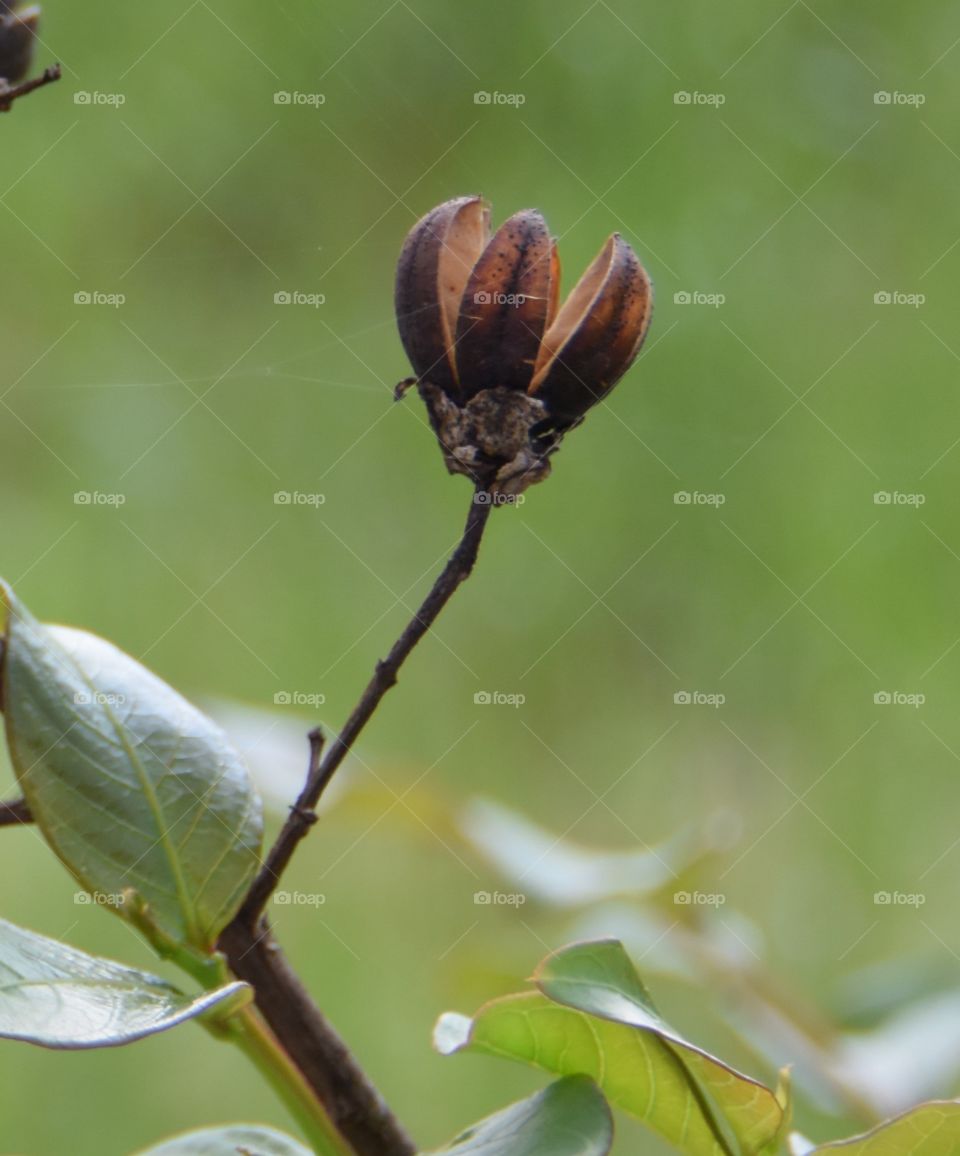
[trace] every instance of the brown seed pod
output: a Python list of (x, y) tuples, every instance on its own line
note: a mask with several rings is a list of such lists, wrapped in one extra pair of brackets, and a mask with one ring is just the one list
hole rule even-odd
[(630, 246), (617, 234), (613, 234), (571, 293), (544, 336), (528, 392), (541, 398), (558, 423), (571, 423), (609, 392), (631, 365), (644, 341), (652, 312), (652, 287), (646, 272)]
[(489, 210), (479, 197), (462, 197), (445, 202), (422, 219), (409, 233), (399, 258), (396, 292), (399, 333), (417, 376), (397, 389), (399, 396), (416, 381), (450, 472), (465, 474), (492, 493), (517, 494), (549, 474), (549, 460), (565, 434), (624, 374), (638, 353), (650, 321), (652, 302), (651, 282), (632, 248), (614, 233), (558, 311), (559, 257), (542, 215), (527, 209), (509, 218), (489, 241)]
[(557, 295), (555, 248), (543, 217), (537, 211), (525, 210), (509, 218), (494, 235), (473, 269), (463, 295), (457, 327), (455, 352), (461, 396), (465, 400), (493, 383), (511, 389), (526, 389), (530, 382), (537, 353)]
[(29, 70), (31, 66), (36, 35), (40, 17), (40, 9), (37, 5), (17, 10), (4, 3), (0, 7), (0, 79), (10, 85), (22, 80)]
[(429, 381), (456, 395), (458, 384), (454, 347), (458, 316), (465, 288), (474, 266), (485, 248), (489, 233), (489, 209), (479, 196), (452, 198), (423, 217), (408, 234), (398, 262), (395, 296), (396, 310), (401, 339), (418, 379)]

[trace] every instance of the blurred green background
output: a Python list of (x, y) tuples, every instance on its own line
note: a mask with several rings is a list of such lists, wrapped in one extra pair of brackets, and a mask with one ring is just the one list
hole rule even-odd
[[(326, 895), (324, 907), (275, 910), (278, 934), (324, 1007), (420, 1143), (429, 1146), (541, 1082), (495, 1059), (435, 1057), (428, 1041), (435, 1016), (519, 987), (541, 956), (573, 935), (577, 918), (532, 899), (520, 909), (474, 905), (475, 890), (516, 890), (454, 830), (462, 805), (482, 794), (594, 848), (637, 850), (724, 810), (736, 838), (694, 872), (690, 886), (726, 899), (719, 911), (677, 911), (670, 886), (652, 902), (667, 921), (749, 919), (755, 952), (791, 1007), (814, 1007), (835, 1024), (854, 1015), (843, 994), (876, 964), (903, 964), (891, 1000), (950, 986), (958, 966), (960, 563), (960, 340), (955, 299), (960, 256), (959, 11), (944, 0), (913, 7), (886, 0), (658, 4), (594, 3), (282, 3), (45, 4), (38, 65), (61, 59), (65, 78), (4, 116), (0, 228), (6, 281), (0, 439), (3, 573), (36, 614), (103, 633), (197, 700), (230, 699), (272, 712), (276, 693), (323, 694), (322, 721), (337, 726), (457, 536), (469, 497), (467, 481), (446, 476), (416, 395), (395, 406), (389, 390), (408, 371), (391, 314), (396, 251), (416, 216), (453, 194), (484, 192), (498, 221), (527, 204), (541, 208), (559, 237), (568, 287), (614, 228), (637, 248), (657, 284), (657, 315), (639, 364), (557, 455), (552, 479), (494, 517), (477, 572), (415, 656), (361, 744), (349, 794), (327, 814), (290, 872), (289, 887)], [(181, 1127), (245, 1118), (287, 1125), (283, 1111), (242, 1060), (189, 1026), (115, 1053), (59, 1054), (0, 1043), (0, 1143), (6, 1153), (119, 1156)], [(150, 954), (108, 913), (74, 904), (74, 885), (29, 829), (0, 838), (5, 918), (148, 967)], [(639, 964), (678, 1027), (769, 1079), (774, 1066), (738, 1044), (716, 1014), (727, 993), (648, 972)], [(802, 1101), (799, 1123), (824, 1140), (856, 1126)], [(593, 927), (616, 935), (636, 899), (592, 912)], [(618, 1151), (662, 1152), (659, 1142), (623, 1123)], [(474, 705), (483, 690), (526, 695), (522, 708)], [(276, 491), (325, 495), (322, 506), (275, 504)], [(923, 906), (875, 903), (876, 891), (923, 895)], [(324, 294), (323, 305), (275, 304), (275, 293)], [(721, 707), (674, 702), (680, 692), (725, 696)], [(74, 303), (76, 294), (125, 295), (123, 305)], [(876, 694), (925, 696), (921, 706), (874, 702)], [(75, 494), (123, 495), (123, 505), (77, 502)], [(318, 715), (277, 708), (306, 729)]]

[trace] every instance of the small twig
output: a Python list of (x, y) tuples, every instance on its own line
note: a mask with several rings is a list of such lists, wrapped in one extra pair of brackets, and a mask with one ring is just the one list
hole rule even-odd
[(331, 1025), (326, 1021), (273, 939), (263, 911), (298, 845), (316, 820), (315, 807), (327, 785), (389, 689), (395, 685), (401, 665), (430, 628), (457, 588), (471, 574), (492, 505), (476, 501), (475, 491), (461, 540), (421, 605), (387, 655), (377, 663), (374, 674), (335, 742), (323, 753), (323, 740), (319, 730), (310, 734), (310, 760), (306, 782), (236, 917), (221, 935), (219, 943), (235, 975), (253, 985), (257, 1006), (278, 1040), (303, 1073), (335, 1123), (360, 1156), (413, 1156), (414, 1146)]
[(386, 658), (377, 663), (374, 674), (341, 732), (322, 759), (317, 746), (317, 731), (311, 737), (311, 763), (306, 783), (235, 919), (253, 928), (256, 924), (300, 840), (305, 836), (315, 818), (314, 809), (323, 792), (351, 747), (389, 689), (396, 684), (399, 669), (412, 650), (429, 629), (460, 584), (469, 576), (475, 563), (483, 533), (492, 505), (476, 501), (476, 495), (483, 487), (477, 486), (461, 540), (417, 612), (397, 640)]
[(29, 824), (33, 822), (33, 818), (25, 798), (8, 801), (0, 801), (0, 827)]
[(36, 90), (61, 79), (61, 67), (59, 63), (46, 68), (41, 75), (11, 87), (0, 87), (0, 112), (10, 111), (14, 101)]

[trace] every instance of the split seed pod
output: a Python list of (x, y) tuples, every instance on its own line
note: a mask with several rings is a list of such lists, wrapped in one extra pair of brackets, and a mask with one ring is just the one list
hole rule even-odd
[(619, 234), (613, 234), (559, 309), (560, 270), (556, 245), (540, 212), (526, 209), (509, 218), (490, 238), (490, 210), (479, 196), (455, 198), (433, 209), (413, 227), (402, 249), (397, 269), (396, 306), (400, 335), (450, 471), (465, 474), (493, 492), (518, 493), (549, 473), (549, 459), (566, 431), (578, 424), (590, 407), (604, 398), (632, 364), (645, 338), (652, 310), (652, 285), (637, 256)]
[(17, 9), (4, 1), (0, 0), (0, 88), (5, 81), (8, 86), (22, 80), (30, 69), (40, 13), (38, 5)]

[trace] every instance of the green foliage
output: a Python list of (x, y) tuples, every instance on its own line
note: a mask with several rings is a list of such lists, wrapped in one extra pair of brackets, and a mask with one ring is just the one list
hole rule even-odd
[(192, 1019), (224, 1017), (253, 998), (250, 989), (244, 983), (232, 982), (197, 996), (187, 996), (163, 979), (69, 947), (59, 942), (0, 920), (0, 1038), (19, 1040), (55, 1049), (99, 1048), (127, 1044)]
[(583, 1076), (570, 1076), (559, 1080), (525, 1100), (513, 1105), (474, 1125), (441, 1149), (437, 1149), (433, 1156), (588, 1156), (605, 1156), (613, 1141), (613, 1123), (606, 1102), (593, 1081)]
[(206, 955), (237, 908), (257, 866), (262, 833), (260, 804), (243, 764), (219, 728), (148, 670), (107, 642), (84, 631), (40, 625), (6, 587), (7, 626), (3, 684), (7, 742), (18, 779), (40, 830), (76, 879), (92, 893), (116, 897), (110, 907), (137, 924), (166, 953), (189, 948)]
[(837, 1152), (845, 1156), (952, 1156), (960, 1150), (960, 1101), (952, 1100), (925, 1103), (861, 1135), (811, 1148), (810, 1153), (826, 1153)]
[(309, 1156), (310, 1150), (290, 1137), (268, 1128), (245, 1125), (233, 1125), (194, 1131), (168, 1140), (139, 1152), (134, 1156), (236, 1156), (240, 1153), (248, 1153), (252, 1156)]
[(523, 993), (495, 1000), (481, 1008), (472, 1021), (456, 1015), (442, 1018), (435, 1035), (437, 1046), (444, 1053), (467, 1049), (510, 1057), (556, 1073), (584, 1072), (595, 1079), (611, 1102), (639, 1119), (690, 1156), (726, 1156), (759, 1152), (776, 1138), (783, 1122), (783, 1112), (773, 1092), (686, 1041), (666, 1025), (658, 1015), (621, 945), (610, 940), (567, 947), (544, 960), (534, 976), (539, 992)]
[[(472, 1019), (452, 1012), (439, 1019), (433, 1039), (441, 1054), (469, 1051), (510, 1058), (553, 1073), (579, 1073), (594, 1078), (610, 1103), (641, 1120), (687, 1156), (767, 1156), (786, 1151), (790, 1106), (787, 1089), (773, 1091), (683, 1038), (662, 1019), (622, 945), (612, 939), (575, 944), (552, 953), (537, 968), (533, 978), (538, 990), (499, 998), (483, 1006)], [(858, 1156), (953, 1156), (960, 1145), (960, 1100), (925, 1103), (863, 1135), (817, 1147), (796, 1134), (789, 1137), (789, 1150), (797, 1156), (836, 1151)]]
[(536, 982), (542, 992), (550, 999), (566, 1007), (614, 1024), (620, 1024), (642, 1031), (644, 1045), (650, 1042), (652, 1055), (680, 1063), (691, 1092), (711, 1128), (720, 1134), (721, 1147), (728, 1143), (723, 1134), (729, 1130), (738, 1152), (749, 1153), (759, 1151), (778, 1135), (785, 1115), (773, 1091), (689, 1042), (662, 1020), (621, 943), (610, 940), (573, 945), (548, 956), (536, 971)]

